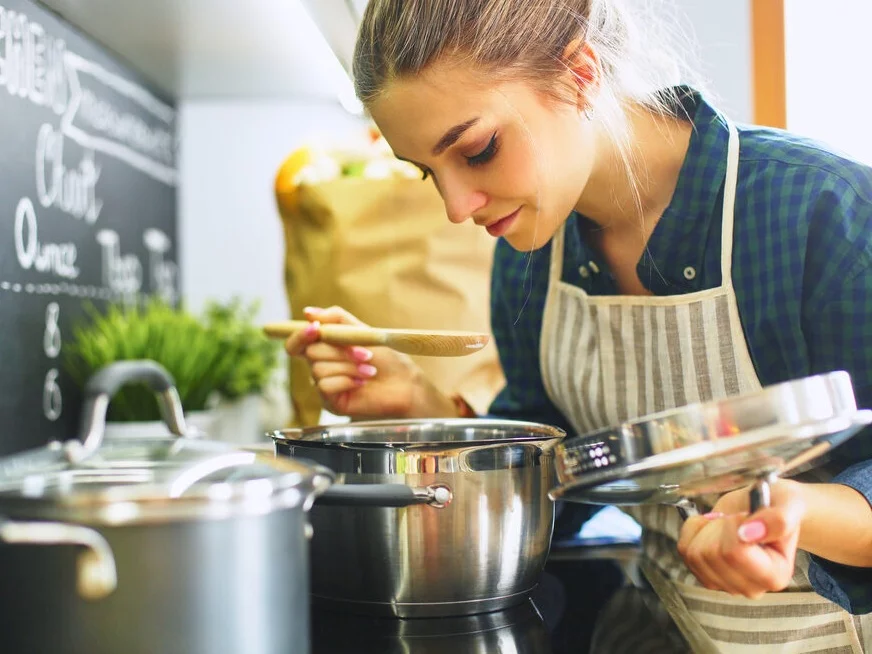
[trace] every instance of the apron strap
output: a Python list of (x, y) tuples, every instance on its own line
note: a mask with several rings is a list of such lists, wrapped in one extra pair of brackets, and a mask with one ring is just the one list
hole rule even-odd
[(556, 294), (562, 275), (566, 221), (564, 221), (552, 238), (551, 242), (550, 265), (545, 304), (543, 311), (542, 324), (540, 331), (539, 368), (544, 388), (549, 399), (553, 402), (557, 403), (557, 398), (547, 366), (552, 346), (551, 340), (554, 330), (554, 323), (557, 319), (556, 312)]
[(729, 135), (722, 216), (722, 243), (721, 266), (722, 277), (721, 286), (732, 285), (731, 273), (732, 265), (733, 232), (734, 220), (734, 209), (738, 175), (739, 153), (739, 137), (737, 128), (732, 122), (728, 121)]
[(549, 288), (552, 283), (555, 284), (561, 280), (563, 264), (565, 232), (566, 221), (564, 221), (551, 239), (550, 267), (549, 270)]

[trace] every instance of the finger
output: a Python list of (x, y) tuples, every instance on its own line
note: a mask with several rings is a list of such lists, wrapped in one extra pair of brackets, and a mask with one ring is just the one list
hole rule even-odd
[(688, 567), (700, 583), (706, 588), (710, 590), (725, 590), (719, 577), (713, 570), (705, 558), (705, 550), (697, 544), (692, 544), (689, 549), (685, 560)]
[(680, 537), (677, 546), (680, 555), (685, 556), (689, 547), (702, 529), (709, 521), (705, 516), (691, 516), (683, 523), (680, 533)]
[(788, 538), (798, 531), (805, 508), (804, 503), (797, 499), (778, 506), (773, 506), (758, 510), (741, 525), (738, 530), (738, 538), (746, 543), (773, 543)]
[(792, 558), (789, 559), (770, 546), (745, 543), (739, 536), (739, 518), (734, 518), (726, 523), (721, 542), (720, 560), (723, 564), (716, 566), (719, 572), (724, 578), (731, 579), (737, 590), (747, 597), (758, 597), (765, 592), (783, 589), (789, 581), (793, 571)]
[[(693, 516), (684, 523), (678, 545), (679, 552), (690, 570), (703, 586), (711, 590), (723, 590), (722, 584), (718, 576), (712, 569), (706, 558), (706, 554), (713, 544), (717, 542), (717, 523), (703, 516)], [(715, 530), (714, 535), (711, 529)]]
[(748, 584), (741, 572), (735, 569), (737, 552), (730, 552), (730, 556), (725, 556), (725, 545), (731, 544), (730, 537), (736, 542), (735, 532), (740, 520), (729, 516), (712, 521), (710, 518), (687, 548), (684, 558), (690, 569), (701, 583), (708, 589), (749, 596), (763, 592)]
[(749, 498), (749, 492), (748, 488), (743, 488), (738, 490), (732, 491), (721, 496), (715, 504), (712, 510), (732, 515), (741, 512), (748, 512), (750, 503)]
[(321, 342), (317, 342), (309, 345), (305, 349), (305, 356), (311, 361), (349, 361), (357, 363), (365, 363), (369, 361), (373, 358), (373, 351), (359, 346), (347, 347), (343, 347), (331, 345)]
[(316, 321), (310, 323), (305, 329), (294, 333), (285, 342), (285, 348), (288, 354), (292, 356), (298, 356), (303, 354), (307, 347), (312, 343), (318, 340), (320, 333), (319, 334), (320, 324)]
[(316, 385), (319, 391), (326, 396), (330, 396), (358, 389), (366, 383), (363, 379), (343, 375), (326, 377), (316, 381)]
[(331, 323), (346, 324), (364, 326), (365, 324), (346, 310), (338, 306), (332, 306), (328, 308), (308, 307), (304, 308), (304, 315), (310, 320), (317, 320), (323, 323)]
[(312, 376), (317, 381), (330, 377), (346, 376), (351, 378), (366, 379), (374, 377), (377, 372), (376, 368), (369, 364), (358, 364), (351, 362), (319, 361), (312, 364)]

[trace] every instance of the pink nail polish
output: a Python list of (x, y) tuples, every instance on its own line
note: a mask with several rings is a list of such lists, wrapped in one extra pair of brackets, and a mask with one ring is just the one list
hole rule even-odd
[(364, 379), (354, 378), (354, 383), (356, 387), (360, 387), (364, 385), (366, 383)]
[(738, 530), (738, 537), (744, 542), (749, 543), (753, 543), (763, 539), (766, 535), (766, 526), (762, 521), (756, 520), (741, 525)]
[(357, 346), (353, 346), (351, 350), (352, 357), (359, 362), (367, 362), (371, 360), (374, 354), (369, 350), (365, 348)]
[(705, 514), (701, 517), (711, 520), (718, 519), (724, 517), (724, 514), (720, 512), (710, 512)]
[(320, 322), (315, 321), (308, 324), (304, 331), (304, 333), (307, 337), (311, 337), (317, 334), (320, 327)]
[(361, 364), (357, 366), (358, 372), (364, 377), (372, 377), (376, 375), (377, 369), (373, 366), (369, 364)]

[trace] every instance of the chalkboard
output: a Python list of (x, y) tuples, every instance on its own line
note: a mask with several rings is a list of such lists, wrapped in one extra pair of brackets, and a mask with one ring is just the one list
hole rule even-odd
[(30, 0), (0, 0), (0, 456), (77, 435), (82, 396), (62, 370), (63, 344), (87, 302), (99, 308), (114, 300), (131, 301), (145, 293), (176, 301), (179, 287), (176, 239), (176, 112), (172, 101), (158, 95), (120, 61), (52, 13)]

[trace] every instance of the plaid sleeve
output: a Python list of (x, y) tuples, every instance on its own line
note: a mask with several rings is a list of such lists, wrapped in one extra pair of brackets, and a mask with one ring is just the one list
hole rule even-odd
[(495, 417), (537, 422), (557, 426), (569, 432), (567, 420), (546, 395), (539, 364), (540, 335), (548, 282), (550, 244), (532, 253), (516, 252), (505, 240), (500, 239), (495, 250), (491, 292), (491, 313), (492, 329), (507, 384), (494, 400), (488, 412)]
[[(872, 183), (865, 180), (845, 180), (851, 182), (818, 200), (819, 214), (809, 247), (805, 283), (808, 288), (803, 329), (805, 333), (812, 374), (843, 369), (851, 374), (858, 405), (862, 408), (872, 408)], [(872, 613), (872, 568), (847, 567), (812, 555), (809, 578), (816, 592), (854, 614)], [(867, 428), (833, 451), (833, 462), (845, 469), (832, 480), (858, 490), (872, 504), (872, 429)]]
[[(808, 573), (811, 584), (817, 593), (839, 605), (847, 611), (856, 615), (872, 613), (872, 568), (860, 568), (843, 565), (812, 555)], [(832, 480), (853, 488), (862, 494), (870, 504), (870, 511), (872, 511), (872, 459), (852, 466)]]
[[(802, 332), (805, 336), (810, 375), (840, 370), (847, 371), (851, 376), (858, 404), (862, 408), (872, 408), (872, 174), (865, 179), (841, 180), (816, 198), (810, 224), (803, 284)], [(832, 452), (834, 461), (842, 469), (872, 457), (872, 430), (865, 430)]]

